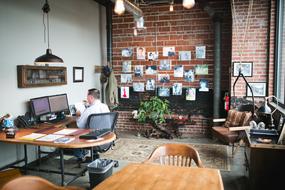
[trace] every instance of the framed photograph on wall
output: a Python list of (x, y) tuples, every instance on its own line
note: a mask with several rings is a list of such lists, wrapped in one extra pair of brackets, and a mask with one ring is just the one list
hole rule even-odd
[(73, 67), (73, 82), (83, 82), (84, 80), (84, 67)]
[[(257, 97), (265, 97), (266, 95), (266, 82), (249, 82), (248, 84), (251, 86), (253, 93), (254, 96)], [(252, 94), (248, 86), (246, 90), (246, 95), (248, 96), (252, 96)]]
[(233, 62), (233, 76), (238, 76), (239, 74), (239, 70), (241, 70), (241, 73), (246, 77), (252, 77), (253, 70), (252, 66), (253, 68), (253, 62)]

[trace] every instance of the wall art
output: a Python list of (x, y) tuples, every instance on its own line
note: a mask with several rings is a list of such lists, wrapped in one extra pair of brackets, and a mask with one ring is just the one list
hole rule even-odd
[(175, 56), (175, 47), (163, 47), (163, 56)]
[(158, 74), (158, 80), (162, 83), (169, 83), (170, 81), (170, 75), (168, 74)]
[(132, 74), (121, 74), (121, 83), (132, 83)]
[(206, 57), (206, 46), (196, 46), (196, 59), (205, 59)]
[(184, 79), (188, 82), (194, 82), (195, 78), (194, 70), (185, 70), (184, 73)]
[(169, 88), (161, 87), (159, 88), (158, 89), (158, 96), (165, 97), (169, 97), (170, 95), (170, 89)]
[(242, 74), (246, 77), (252, 77), (253, 70), (252, 66), (253, 68), (253, 62), (233, 62), (233, 76), (237, 76), (239, 75), (239, 71), (241, 71)]
[(184, 66), (182, 65), (175, 65), (174, 68), (174, 77), (179, 77), (183, 78), (184, 72)]
[(147, 91), (151, 91), (155, 90), (155, 80), (153, 79), (147, 79), (146, 85), (146, 89)]
[(206, 64), (202, 64), (200, 65), (196, 65), (195, 68), (195, 74), (198, 75), (208, 75), (208, 65)]
[(144, 83), (139, 82), (137, 83), (134, 82), (133, 85), (133, 91), (136, 92), (144, 92)]
[(121, 89), (120, 93), (120, 97), (126, 99), (130, 98), (129, 97), (129, 87), (123, 87), (119, 88)]
[(182, 83), (174, 83), (172, 87), (172, 94), (175, 95), (182, 95)]
[(123, 61), (122, 64), (122, 72), (125, 73), (132, 72), (132, 68), (131, 70), (132, 66), (131, 61)]
[(191, 51), (179, 51), (179, 60), (182, 61), (187, 61), (191, 60)]
[(122, 57), (131, 57), (133, 53), (133, 52), (132, 48), (128, 47), (130, 48), (126, 48), (122, 49), (121, 53)]
[(197, 100), (196, 99), (196, 88), (187, 88), (186, 91), (186, 100), (193, 101)]
[(160, 62), (159, 69), (162, 70), (171, 70), (171, 60), (160, 60)]
[(135, 77), (142, 77), (143, 75), (143, 65), (135, 65), (134, 68), (134, 73)]
[(145, 60), (145, 55), (146, 57), (145, 53), (146, 55), (145, 48), (143, 47), (137, 47), (137, 59), (140, 60)]
[(200, 79), (200, 83), (199, 81), (200, 86), (199, 91), (206, 92), (210, 91), (209, 90), (208, 84), (208, 80), (204, 79)]
[[(266, 95), (266, 82), (249, 82), (247, 83), (251, 86), (253, 93), (253, 95), (256, 97), (265, 97)], [(247, 96), (252, 96), (252, 94), (249, 88), (250, 87), (247, 87), (246, 92)]]
[(153, 65), (151, 66), (146, 66), (145, 74), (148, 75), (153, 75), (157, 73), (157, 66)]
[(148, 52), (148, 60), (150, 61), (154, 61), (158, 59), (158, 52)]

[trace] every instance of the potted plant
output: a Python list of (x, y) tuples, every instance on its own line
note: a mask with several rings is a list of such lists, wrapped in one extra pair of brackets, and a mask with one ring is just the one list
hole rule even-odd
[(169, 101), (167, 100), (163, 100), (157, 97), (157, 96), (153, 96), (155, 97), (152, 97), (148, 100), (141, 102), (138, 110), (138, 114), (137, 116), (138, 122), (143, 123), (150, 123), (154, 129), (155, 129), (167, 135), (169, 134), (164, 130), (165, 129), (161, 126), (166, 122), (166, 116), (171, 113), (169, 107)]

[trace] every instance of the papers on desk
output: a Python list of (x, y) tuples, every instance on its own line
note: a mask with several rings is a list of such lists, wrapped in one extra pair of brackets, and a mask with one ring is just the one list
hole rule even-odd
[(48, 135), (35, 139), (38, 141), (52, 142), (55, 141), (55, 140), (60, 138), (65, 136), (63, 135), (49, 134)]
[(63, 129), (54, 133), (52, 134), (61, 135), (69, 135), (77, 131), (79, 129)]
[(56, 143), (61, 143), (65, 144), (70, 142), (74, 140), (76, 138), (72, 137), (62, 137), (57, 139), (53, 142)]
[(33, 140), (37, 139), (46, 135), (47, 134), (35, 133), (31, 133), (31, 134), (20, 137), (20, 139), (25, 140)]

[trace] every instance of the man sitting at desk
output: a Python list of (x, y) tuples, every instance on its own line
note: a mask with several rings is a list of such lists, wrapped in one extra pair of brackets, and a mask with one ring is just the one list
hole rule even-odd
[[(110, 112), (108, 106), (100, 101), (100, 91), (97, 89), (93, 88), (88, 90), (87, 99), (88, 105), (87, 107), (82, 113), (79, 111), (76, 112), (76, 120), (78, 128), (79, 128), (83, 129), (86, 128), (87, 122), (89, 115), (99, 113), (103, 113)], [(78, 159), (80, 161), (84, 161), (87, 153), (87, 150), (81, 149), (75, 149), (74, 154)]]

